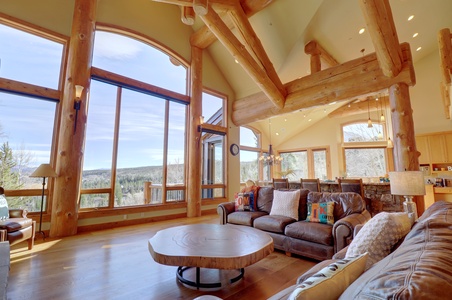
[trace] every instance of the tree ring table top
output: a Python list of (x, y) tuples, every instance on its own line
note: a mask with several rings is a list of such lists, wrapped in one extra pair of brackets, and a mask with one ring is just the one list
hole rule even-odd
[(159, 231), (149, 240), (148, 245), (149, 251), (154, 260), (160, 264), (176, 266), (186, 266), (217, 269), (240, 269), (255, 263), (267, 256), (274, 250), (272, 238), (264, 232), (251, 227), (232, 225), (228, 224), (224, 225), (210, 224), (193, 224), (169, 228)]

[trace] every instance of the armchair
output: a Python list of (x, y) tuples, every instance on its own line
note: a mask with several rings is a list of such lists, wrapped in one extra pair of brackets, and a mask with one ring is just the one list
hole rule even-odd
[[(0, 242), (4, 241), (8, 241), (10, 245), (13, 245), (23, 241), (27, 241), (29, 250), (33, 249), (34, 242), (36, 222), (30, 218), (27, 218), (27, 211), (22, 209), (9, 209), (9, 218), (0, 221)], [(3, 196), (4, 192), (4, 188), (0, 187), (0, 196)]]

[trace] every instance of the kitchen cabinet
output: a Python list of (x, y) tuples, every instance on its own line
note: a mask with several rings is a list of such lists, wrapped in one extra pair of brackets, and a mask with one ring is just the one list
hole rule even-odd
[(447, 154), (446, 143), (445, 135), (429, 135), (431, 136), (427, 136), (428, 140), (430, 156), (431, 163), (444, 163), (448, 162), (447, 158)]
[[(416, 147), (417, 149), (421, 154), (419, 158), (419, 163), (422, 164), (429, 164), (430, 162), (430, 157), (429, 148), (428, 137), (426, 136), (419, 136), (415, 138), (416, 142)], [(452, 143), (451, 146), (452, 148)]]

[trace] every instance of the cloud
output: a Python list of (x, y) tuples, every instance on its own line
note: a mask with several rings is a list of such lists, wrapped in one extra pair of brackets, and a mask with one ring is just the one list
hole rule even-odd
[(105, 58), (120, 60), (123, 59), (129, 59), (135, 57), (143, 50), (139, 43), (131, 43), (129, 38), (114, 34), (98, 31), (96, 33), (95, 52), (97, 56)]

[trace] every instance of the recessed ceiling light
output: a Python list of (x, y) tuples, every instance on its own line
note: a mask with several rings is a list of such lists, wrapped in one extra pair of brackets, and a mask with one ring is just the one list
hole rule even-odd
[(240, 62), (236, 59), (235, 58), (235, 63), (239, 64), (238, 63)]
[(311, 122), (312, 119), (309, 119), (308, 122)]
[(336, 101), (332, 102), (327, 105), (333, 105), (337, 103)]
[(421, 47), (419, 47), (415, 50), (418, 51), (419, 51), (423, 48)]
[(414, 15), (410, 15), (408, 18), (408, 21), (411, 21), (414, 17)]
[(416, 33), (414, 33), (412, 37), (414, 38), (418, 36), (418, 35), (417, 31)]
[(276, 136), (279, 136), (279, 134), (280, 133), (276, 132)]
[(361, 28), (359, 31), (359, 34), (363, 34), (365, 32), (365, 28)]

